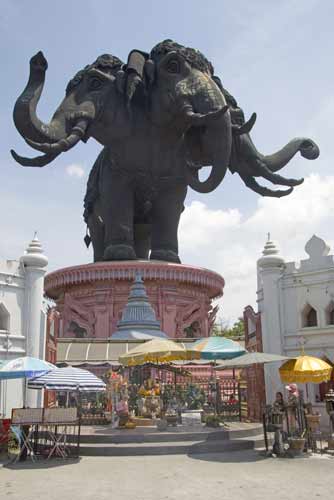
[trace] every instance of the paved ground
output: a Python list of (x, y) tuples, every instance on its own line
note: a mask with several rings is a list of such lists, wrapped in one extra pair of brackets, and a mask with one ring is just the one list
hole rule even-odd
[(332, 489), (334, 459), (327, 456), (312, 458), (279, 459), (265, 458), (253, 451), (214, 455), (200, 455), (196, 458), (185, 456), (127, 457), (116, 458), (94, 457), (83, 458), (78, 462), (63, 462), (56, 460), (34, 464), (28, 462), (9, 468), (0, 466), (0, 500), (104, 500), (113, 498), (119, 500), (193, 500), (207, 498), (211, 500), (260, 500), (269, 498), (291, 500), (326, 499)]

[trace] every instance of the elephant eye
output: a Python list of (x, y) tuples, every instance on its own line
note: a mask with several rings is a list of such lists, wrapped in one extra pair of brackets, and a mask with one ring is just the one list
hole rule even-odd
[(89, 89), (92, 90), (97, 90), (101, 88), (103, 84), (103, 83), (99, 78), (93, 77), (95, 78), (91, 78), (89, 82)]
[(169, 61), (167, 67), (167, 71), (171, 73), (179, 73), (180, 69), (180, 65), (178, 60), (177, 59), (173, 59)]

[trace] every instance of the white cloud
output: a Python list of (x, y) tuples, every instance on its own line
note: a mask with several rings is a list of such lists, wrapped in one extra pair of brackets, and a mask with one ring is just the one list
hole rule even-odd
[(85, 171), (83, 167), (81, 165), (77, 164), (69, 164), (65, 169), (66, 173), (71, 177), (77, 178), (80, 179), (84, 177), (85, 175)]
[(279, 246), (286, 261), (303, 259), (307, 257), (304, 253), (304, 245), (314, 233), (326, 240), (329, 245), (334, 246), (333, 228), (334, 224), (334, 176), (322, 177), (318, 175), (310, 175), (305, 181), (303, 185), (295, 189), (293, 194), (284, 199), (259, 198), (255, 211), (245, 218), (238, 209), (220, 210), (211, 210), (203, 202), (193, 201), (186, 209), (181, 220), (179, 235), (182, 261), (187, 263), (209, 268), (223, 275), (226, 281), (225, 294), (221, 302), (220, 315), (232, 321), (242, 314), (243, 308), (250, 303), (255, 307), (256, 295), (256, 260), (260, 257), (268, 231)]

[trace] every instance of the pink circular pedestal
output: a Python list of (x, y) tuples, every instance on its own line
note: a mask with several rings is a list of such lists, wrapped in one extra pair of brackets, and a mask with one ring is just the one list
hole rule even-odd
[(216, 310), (212, 306), (212, 300), (223, 294), (224, 280), (220, 275), (209, 270), (181, 264), (176, 264), (159, 261), (116, 261), (114, 262), (102, 262), (65, 268), (49, 273), (45, 279), (45, 289), (47, 296), (55, 300), (61, 321), (60, 336), (67, 337), (110, 338), (116, 329), (123, 309), (127, 301), (130, 288), (137, 271), (141, 273), (150, 301), (155, 310), (157, 318), (161, 323), (161, 328), (170, 338), (199, 337), (208, 336), (215, 318)]

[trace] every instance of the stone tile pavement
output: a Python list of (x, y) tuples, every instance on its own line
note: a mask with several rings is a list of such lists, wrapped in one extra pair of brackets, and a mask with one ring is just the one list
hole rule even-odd
[(8, 468), (0, 465), (0, 500), (109, 500), (113, 498), (120, 500), (194, 500), (206, 498), (210, 500), (262, 500), (266, 499), (305, 500), (314, 500), (327, 498), (332, 488), (334, 464), (334, 458), (326, 455), (309, 458), (281, 459), (267, 458), (254, 451), (250, 450), (241, 452), (201, 455), (193, 457), (179, 455), (132, 457), (85, 457), (77, 461), (63, 461), (56, 459), (49, 462), (41, 461), (34, 464), (29, 461)]

